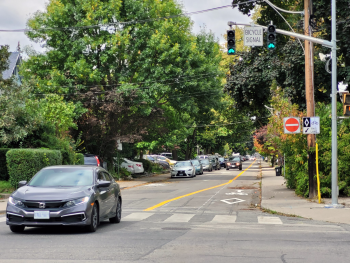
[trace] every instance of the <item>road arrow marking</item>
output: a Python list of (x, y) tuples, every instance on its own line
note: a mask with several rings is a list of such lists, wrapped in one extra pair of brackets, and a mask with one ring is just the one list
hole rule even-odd
[[(246, 201), (238, 198), (230, 198), (232, 199), (228, 199), (220, 200), (223, 202), (231, 205), (232, 204), (243, 202)], [(231, 200), (233, 201), (230, 201)]]

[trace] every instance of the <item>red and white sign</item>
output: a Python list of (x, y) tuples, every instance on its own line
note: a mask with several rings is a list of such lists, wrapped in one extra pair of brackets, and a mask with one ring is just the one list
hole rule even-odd
[(296, 117), (287, 117), (286, 119), (285, 117), (283, 121), (284, 125), (284, 133), (289, 134), (301, 133), (300, 132), (300, 118)]

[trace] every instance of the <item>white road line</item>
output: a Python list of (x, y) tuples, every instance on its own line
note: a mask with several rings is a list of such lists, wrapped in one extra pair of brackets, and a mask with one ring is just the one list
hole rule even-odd
[(278, 217), (270, 217), (262, 216), (258, 216), (258, 223), (261, 224), (283, 224), (280, 218)]
[(0, 222), (5, 222), (6, 221), (6, 217), (1, 217), (0, 220)]
[(216, 215), (213, 219), (213, 220), (209, 222), (214, 223), (235, 223), (235, 222), (237, 218), (237, 216), (235, 215)]
[(165, 220), (163, 221), (166, 222), (184, 222), (184, 223), (189, 221), (195, 214), (174, 214)]
[(140, 221), (145, 219), (155, 214), (153, 213), (133, 213), (129, 215), (122, 218), (122, 221)]

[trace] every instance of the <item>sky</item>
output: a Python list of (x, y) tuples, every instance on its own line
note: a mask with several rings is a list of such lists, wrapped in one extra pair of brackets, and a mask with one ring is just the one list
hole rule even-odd
[[(0, 29), (21, 29), (26, 28), (26, 22), (37, 10), (45, 11), (45, 5), (49, 0), (0, 0)], [(250, 18), (240, 13), (237, 8), (233, 9), (230, 7), (224, 9), (190, 16), (193, 22), (194, 22), (192, 31), (197, 34), (204, 26), (208, 31), (212, 31), (219, 40), (220, 43), (224, 43), (223, 35), (229, 27), (227, 25), (228, 20), (243, 23), (250, 23)], [(0, 32), (0, 45), (10, 45), (10, 51), (15, 51), (19, 41), (22, 48), (25, 46), (30, 45), (37, 51), (44, 51), (40, 44), (30, 41), (23, 32), (13, 32), (9, 33), (5, 32)], [(177, 0), (183, 6), (184, 12), (190, 12), (217, 7), (223, 6), (231, 4), (232, 0)]]

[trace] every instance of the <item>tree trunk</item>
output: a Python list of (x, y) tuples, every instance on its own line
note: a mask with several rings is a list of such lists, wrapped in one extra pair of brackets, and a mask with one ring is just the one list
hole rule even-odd
[(177, 151), (178, 150), (174, 149), (172, 151), (172, 156), (173, 160), (177, 160), (176, 161), (178, 160)]

